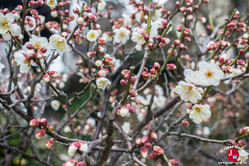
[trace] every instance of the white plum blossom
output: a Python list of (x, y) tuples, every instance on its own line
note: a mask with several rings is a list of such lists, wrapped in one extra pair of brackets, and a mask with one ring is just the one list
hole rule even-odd
[(246, 151), (242, 149), (240, 149), (239, 152), (239, 156), (238, 161), (241, 163), (245, 162), (248, 158), (249, 153)]
[(144, 29), (140, 28), (136, 29), (132, 34), (132, 38), (131, 38), (133, 42), (137, 43), (138, 45), (142, 45), (146, 43), (146, 42), (143, 36), (142, 37), (142, 32), (144, 32)]
[(70, 156), (74, 156), (78, 149), (79, 145), (79, 143), (77, 142), (73, 142), (75, 143), (70, 144), (68, 148), (68, 155)]
[(56, 112), (58, 110), (60, 106), (60, 102), (57, 100), (52, 100), (50, 104), (53, 110), (54, 109)]
[(120, 107), (119, 113), (121, 117), (126, 117), (129, 113), (129, 109), (126, 107), (122, 107), (121, 109)]
[(124, 25), (131, 25), (132, 24), (132, 20), (129, 15), (125, 14), (122, 14), (122, 16), (124, 20)]
[(66, 38), (63, 37), (57, 34), (52, 35), (49, 39), (49, 45), (51, 49), (56, 49), (57, 52), (61, 54), (65, 53), (69, 49)]
[(85, 142), (84, 141), (80, 141), (79, 144), (79, 150), (82, 152), (87, 152), (88, 148), (88, 144)]
[(114, 40), (115, 43), (120, 43), (124, 44), (128, 41), (126, 40), (129, 40), (130, 31), (127, 29), (123, 27), (122, 27), (118, 29), (114, 29), (113, 33), (114, 32), (115, 33)]
[(32, 64), (33, 66), (34, 64), (33, 60), (31, 60), (31, 59), (27, 54), (27, 53), (22, 50), (20, 50), (16, 52), (15, 51), (14, 56), (15, 60), (18, 66), (20, 66), (20, 72), (23, 73), (27, 73), (29, 70)]
[(219, 84), (221, 79), (224, 78), (224, 74), (222, 70), (221, 70), (217, 64), (207, 62), (203, 61), (198, 66), (199, 70), (197, 71), (193, 71), (189, 69), (185, 69), (184, 73), (186, 81), (192, 83), (205, 86), (211, 86), (209, 85), (218, 86)]
[(190, 102), (195, 103), (203, 97), (201, 95), (194, 84), (187, 83), (183, 81), (180, 81), (176, 87), (175, 86), (174, 92), (176, 92), (180, 97), (180, 98), (186, 102)]
[(124, 122), (122, 126), (122, 128), (125, 132), (125, 133), (129, 134), (130, 130), (130, 123), (128, 122)]
[(200, 76), (199, 85), (208, 86), (210, 85), (217, 86), (219, 85), (221, 79), (224, 78), (224, 74), (222, 70), (217, 65), (217, 64), (205, 62), (206, 61), (202, 62), (198, 65), (199, 69), (201, 75)]
[(9, 32), (2, 34), (3, 39), (6, 41), (12, 40), (11, 39), (11, 35), (15, 37), (21, 35), (21, 30), (20, 26), (16, 24), (12, 24), (10, 28)]
[(57, 5), (57, 0), (46, 0), (46, 4), (52, 9), (54, 9)]
[(41, 48), (45, 48), (48, 50), (42, 55), (47, 56), (49, 55), (51, 51), (49, 47), (49, 44), (47, 38), (43, 37), (39, 37), (33, 34), (32, 35), (28, 42), (26, 42), (24, 46), (22, 48), (26, 53), (28, 50), (26, 46), (29, 44), (32, 44), (35, 48), (37, 51), (41, 51)]
[(194, 120), (192, 121), (198, 124), (202, 122), (202, 121), (211, 117), (211, 115), (210, 106), (208, 105), (203, 105), (195, 104), (191, 109), (187, 109), (187, 113), (188, 113), (190, 118)]
[(87, 40), (91, 42), (92, 42), (96, 41), (99, 35), (99, 32), (96, 30), (90, 30), (89, 32), (88, 30), (87, 36)]
[(106, 6), (106, 4), (105, 0), (101, 0), (98, 4), (98, 8), (99, 10), (103, 10)]
[(9, 31), (10, 31), (11, 26), (14, 21), (14, 15), (11, 13), (7, 13), (5, 16), (4, 14), (0, 12), (0, 34), (4, 34), (8, 32)]
[(100, 89), (104, 89), (103, 90), (107, 87), (111, 85), (111, 83), (107, 78), (103, 77), (99, 78), (96, 80), (97, 87)]

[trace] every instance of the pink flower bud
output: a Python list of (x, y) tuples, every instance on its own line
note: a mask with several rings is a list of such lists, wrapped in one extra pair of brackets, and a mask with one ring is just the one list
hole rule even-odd
[(138, 95), (136, 91), (132, 90), (129, 92), (129, 95), (132, 97), (136, 97)]
[(47, 48), (46, 47), (42, 47), (39, 51), (43, 53), (46, 53), (47, 52)]
[(188, 127), (189, 126), (189, 122), (187, 120), (183, 120), (182, 123), (184, 126)]
[(69, 160), (63, 163), (62, 166), (77, 166), (77, 160), (76, 159), (72, 159), (70, 160)]
[(184, 31), (184, 35), (189, 35), (191, 33), (191, 29), (185, 29)]
[(50, 76), (49, 74), (45, 74), (43, 77), (43, 80), (46, 82), (50, 82), (51, 77)]
[(37, 119), (32, 119), (29, 124), (31, 127), (37, 127), (39, 124), (39, 120)]
[(131, 79), (131, 83), (133, 84), (136, 80), (136, 76), (132, 76)]
[(166, 65), (167, 69), (172, 70), (176, 69), (176, 65), (172, 63)]
[(231, 60), (228, 60), (227, 64), (229, 65), (230, 64), (235, 60), (233, 59), (229, 59)]
[(249, 126), (244, 126), (246, 127), (241, 128), (239, 132), (240, 135), (242, 135), (249, 132)]
[(37, 53), (36, 51), (35, 57), (38, 59), (42, 59), (43, 57), (43, 53), (39, 51)]
[(161, 42), (165, 44), (169, 44), (170, 43), (170, 39), (166, 37), (162, 37), (164, 38), (161, 38)]
[(46, 118), (41, 118), (40, 120), (40, 124), (43, 126), (47, 126), (48, 123)]
[(141, 147), (140, 149), (140, 153), (143, 158), (147, 158), (148, 154), (148, 149), (145, 147)]
[(58, 75), (59, 74), (55, 71), (49, 71), (48, 73), (52, 78), (56, 78)]
[(135, 138), (135, 144), (138, 145), (142, 145), (142, 139), (141, 138), (137, 138), (136, 140)]
[(127, 79), (128, 79), (130, 78), (130, 74), (126, 73), (125, 75), (124, 73), (124, 78)]
[(85, 162), (83, 161), (79, 162), (78, 162), (76, 166), (85, 166)]
[(149, 137), (147, 136), (143, 136), (142, 139), (142, 143), (144, 144), (148, 142), (149, 141)]
[(240, 147), (245, 147), (247, 145), (245, 141), (241, 140), (240, 141), (239, 139), (238, 144)]
[(234, 68), (229, 66), (225, 68), (225, 72), (228, 73), (232, 73), (234, 70)]
[(125, 79), (121, 79), (120, 82), (120, 83), (122, 86), (126, 86), (127, 85), (127, 81)]
[(45, 131), (44, 130), (41, 130), (37, 131), (35, 135), (37, 139), (42, 139), (45, 135)]
[(87, 51), (87, 56), (90, 58), (94, 57), (96, 54), (95, 50), (93, 53), (93, 51), (89, 51), (88, 53)]
[(243, 54), (244, 53), (244, 49), (240, 49), (239, 52), (239, 54)]
[(100, 37), (99, 39), (98, 37), (98, 43), (99, 45), (103, 45), (107, 42), (106, 41), (105, 39)]
[(87, 152), (88, 150), (88, 144), (86, 142), (82, 141), (80, 141), (79, 144), (79, 150), (82, 152)]
[(35, 7), (36, 4), (35, 1), (31, 0), (28, 4), (28, 7), (31, 8)]
[(151, 140), (153, 141), (157, 139), (158, 137), (156, 133), (154, 132), (153, 131), (150, 135)]
[(167, 20), (164, 20), (162, 21), (163, 27), (167, 27), (168, 23)]
[(83, 17), (78, 17), (76, 20), (77, 24), (81, 25), (81, 23), (82, 25), (84, 21)]
[(48, 149), (51, 149), (54, 145), (54, 140), (52, 139), (45, 142), (47, 143), (45, 144)]
[(27, 49), (31, 49), (29, 50), (34, 49), (34, 45), (32, 44), (28, 44), (26, 45)]
[(148, 47), (151, 51), (152, 49), (153, 51), (154, 45), (153, 43), (149, 43), (148, 46)]
[(70, 156), (74, 156), (77, 151), (79, 147), (80, 146), (78, 142), (73, 142), (75, 143), (70, 144), (68, 150), (68, 155)]
[(130, 113), (134, 113), (135, 112), (135, 108), (133, 106), (129, 106), (128, 108)]
[(104, 47), (102, 46), (100, 46), (97, 48), (98, 52), (103, 53), (104, 51)]
[(245, 65), (245, 61), (241, 59), (239, 59), (238, 61), (237, 59), (237, 64), (243, 66)]
[(95, 66), (97, 67), (101, 67), (103, 64), (101, 60), (97, 60), (96, 62), (95, 60)]
[(157, 156), (158, 155), (154, 152), (153, 151), (150, 155), (149, 153), (149, 158), (151, 159), (155, 159)]
[(227, 54), (223, 54), (219, 59), (219, 63), (223, 64), (227, 62)]
[(231, 140), (229, 143), (232, 145), (235, 145), (236, 143), (236, 141), (235, 140)]
[(160, 35), (156, 35), (155, 39), (159, 41), (161, 41), (161, 36)]
[(158, 155), (163, 155), (164, 153), (164, 151), (162, 147), (158, 146), (154, 146), (153, 149), (154, 152)]
[(177, 166), (178, 164), (177, 160), (175, 159), (171, 159), (169, 160), (172, 164), (172, 166)]
[(73, 10), (73, 11), (75, 14), (79, 14), (80, 12), (79, 8), (78, 7), (74, 7)]
[(143, 79), (148, 80), (148, 79), (150, 76), (150, 75), (147, 71), (143, 71), (142, 74)]
[(148, 142), (149, 143), (145, 143), (144, 146), (145, 147), (148, 149), (151, 149), (152, 148), (152, 144)]

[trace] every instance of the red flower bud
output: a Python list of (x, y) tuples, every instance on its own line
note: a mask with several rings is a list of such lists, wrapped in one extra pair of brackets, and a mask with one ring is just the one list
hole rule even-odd
[(29, 124), (31, 127), (37, 127), (39, 124), (39, 120), (37, 119), (32, 119)]
[(47, 118), (41, 118), (40, 120), (40, 124), (44, 126), (47, 126), (47, 122), (48, 123), (46, 119)]
[(54, 145), (54, 140), (52, 139), (45, 142), (47, 143), (45, 144), (48, 149), (51, 149)]
[(37, 139), (40, 139), (44, 137), (45, 135), (45, 131), (44, 130), (40, 130), (38, 131), (37, 131), (35, 135)]

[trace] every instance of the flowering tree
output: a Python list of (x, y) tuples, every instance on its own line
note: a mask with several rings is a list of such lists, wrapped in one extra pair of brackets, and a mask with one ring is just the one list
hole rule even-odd
[[(44, 0), (31, 1), (23, 0), (23, 5), (18, 5), (12, 12), (7, 8), (0, 10), (0, 31), (2, 44), (7, 45), (5, 55), (1, 58), (0, 123), (0, 165), (39, 165), (63, 165), (68, 166), (99, 165), (170, 165), (184, 165), (194, 158), (196, 163), (209, 165), (218, 164), (218, 161), (227, 161), (222, 154), (216, 151), (226, 146), (231, 146), (238, 150), (239, 155), (233, 162), (242, 163), (246, 162), (248, 156), (245, 140), (249, 134), (249, 127), (244, 118), (249, 114), (242, 110), (246, 108), (244, 99), (248, 93), (244, 93), (248, 79), (249, 65), (248, 43), (249, 31), (247, 22), (248, 18), (235, 9), (227, 20), (216, 26), (210, 16), (208, 24), (206, 18), (200, 13), (209, 0), (201, 0), (197, 2), (190, 0), (177, 1), (173, 10), (164, 8), (158, 1), (145, 3), (141, 0), (130, 0), (127, 5), (128, 10), (119, 17), (112, 16), (113, 6), (109, 5), (103, 0), (92, 0), (88, 2), (78, 2), (76, 7), (70, 6), (70, 1)], [(38, 12), (38, 8), (44, 5), (50, 6), (51, 15), (58, 21), (48, 21)], [(71, 71), (63, 70), (58, 71), (58, 60)], [(48, 39), (40, 34), (45, 30), (49, 30), (51, 35)], [(177, 24), (172, 20), (176, 17), (180, 17), (182, 22)], [(211, 159), (212, 164), (208, 161), (204, 162), (206, 158)], [(204, 32), (199, 32), (200, 26)], [(76, 79), (73, 84), (69, 82)]]

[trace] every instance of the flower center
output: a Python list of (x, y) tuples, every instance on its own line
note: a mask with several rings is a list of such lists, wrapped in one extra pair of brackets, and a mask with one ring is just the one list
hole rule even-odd
[(1, 24), (3, 28), (9, 28), (9, 24), (7, 23), (10, 23), (6, 20), (4, 20), (4, 22), (3, 20)]
[(56, 5), (55, 0), (50, 0), (49, 6), (50, 5), (55, 5), (55, 3)]
[(210, 71), (209, 71), (205, 73), (206, 77), (208, 78), (212, 78), (213, 77), (213, 73)]
[(38, 51), (41, 49), (41, 45), (39, 43), (35, 43), (34, 45), (35, 49), (36, 47)]
[(64, 40), (58, 40), (56, 43), (56, 47), (61, 50), (62, 50), (66, 47), (65, 44)]
[(122, 30), (120, 33), (120, 37), (125, 37), (125, 34)]
[(193, 87), (194, 86), (188, 85), (186, 85), (186, 89), (187, 87), (188, 91), (192, 91)]
[(195, 108), (196, 113), (197, 112), (201, 112), (201, 110), (198, 106), (197, 108)]
[(95, 38), (95, 34), (93, 33), (91, 33), (90, 36), (90, 38)]

